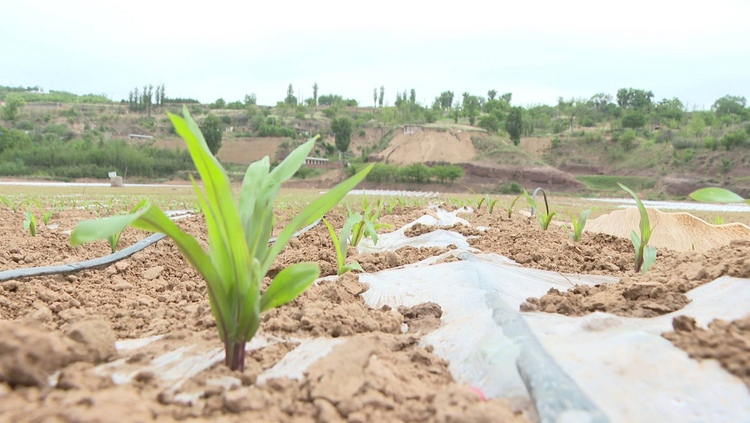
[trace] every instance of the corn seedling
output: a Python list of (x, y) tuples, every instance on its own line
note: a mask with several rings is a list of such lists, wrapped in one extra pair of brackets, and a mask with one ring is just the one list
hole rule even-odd
[(692, 192), (689, 196), (696, 201), (707, 202), (730, 203), (737, 203), (744, 202), (750, 205), (750, 199), (745, 199), (731, 191), (720, 188), (704, 188)]
[(714, 225), (722, 225), (726, 223), (725, 219), (720, 216), (716, 216), (716, 217), (714, 220)]
[(618, 182), (618, 185), (635, 199), (640, 215), (640, 222), (639, 226), (640, 232), (640, 238), (635, 231), (631, 231), (631, 240), (635, 249), (635, 268), (636, 272), (640, 271), (645, 274), (648, 269), (656, 260), (656, 256), (657, 252), (656, 248), (647, 245), (655, 226), (651, 228), (648, 214), (644, 206), (638, 196), (632, 190)]
[(568, 232), (574, 242), (579, 242), (582, 236), (582, 233), (585, 227), (588, 218), (593, 208), (590, 208), (583, 211), (579, 217), (574, 216), (570, 211), (566, 211), (571, 218), (573, 230), (570, 230), (564, 223), (563, 226)]
[(507, 212), (508, 210), (508, 218), (511, 218), (513, 211), (513, 207), (514, 207), (516, 202), (522, 197), (523, 197), (523, 194), (521, 194), (514, 198), (513, 200), (508, 207)]
[(328, 229), (333, 241), (337, 257), (337, 275), (342, 275), (346, 272), (356, 270), (363, 271), (359, 263), (355, 261), (349, 264), (345, 264), (348, 248), (348, 239), (353, 229), (353, 227), (361, 222), (363, 218), (358, 212), (348, 217), (337, 239), (334, 229), (324, 217), (323, 220)]
[(106, 238), (128, 226), (165, 234), (173, 240), (184, 257), (205, 278), (210, 303), (225, 350), (225, 363), (232, 370), (244, 370), (245, 345), (255, 334), (259, 326), (261, 313), (289, 302), (302, 293), (321, 274), (318, 266), (313, 263), (299, 263), (285, 268), (277, 274), (266, 291), (261, 295), (261, 284), (278, 255), (298, 230), (320, 218), (335, 205), (367, 175), (372, 165), (341, 183), (307, 206), (279, 233), (274, 244), (268, 245), (272, 230), (273, 205), (282, 183), (290, 179), (302, 165), (312, 150), (317, 137), (309, 140), (294, 150), (274, 169), (270, 171), (270, 159), (266, 157), (251, 164), (246, 171), (239, 195), (239, 207), (235, 202), (229, 177), (217, 159), (211, 153), (197, 124), (184, 107), (184, 118), (172, 114), (168, 114), (178, 134), (186, 141), (187, 147), (203, 183), (202, 191), (191, 177), (199, 205), (203, 209), (208, 231), (209, 253), (205, 252), (194, 237), (184, 232), (157, 206), (147, 205), (136, 213), (80, 222), (71, 236), (71, 244), (76, 245)]
[(490, 199), (489, 195), (487, 195), (486, 200), (488, 211), (491, 215), (492, 214), (495, 206), (499, 199), (493, 199), (495, 200)]
[[(351, 236), (351, 245), (356, 247), (364, 236), (372, 239), (374, 244), (377, 245), (377, 230), (378, 230), (384, 227), (390, 229), (392, 225), (377, 223), (377, 221), (380, 216), (380, 207), (378, 202), (374, 210), (371, 210), (371, 205), (367, 203), (367, 200), (365, 196), (363, 204), (364, 209), (363, 214), (359, 220), (353, 224)], [(348, 218), (350, 218), (354, 215), (347, 205), (348, 211)]]
[(532, 208), (536, 210), (536, 216), (543, 230), (547, 230), (548, 226), (552, 219), (556, 215), (556, 211), (549, 212), (549, 206), (547, 201), (546, 194), (544, 194), (545, 210), (540, 209), (537, 204), (528, 193), (524, 190), (524, 195), (527, 202)]
[(42, 209), (42, 220), (46, 227), (48, 225), (52, 215), (58, 210), (56, 208), (52, 208), (48, 210), (46, 210)]
[[(117, 250), (117, 246), (120, 238), (125, 229), (124, 227), (118, 232), (114, 233), (107, 237), (107, 241), (109, 242), (112, 252), (115, 253)], [(130, 210), (129, 214), (134, 214), (139, 210), (147, 205), (147, 201), (148, 200), (144, 199)]]
[(26, 218), (23, 223), (24, 225), (24, 230), (28, 231), (31, 236), (36, 236), (37, 232), (37, 227), (35, 215), (30, 210), (26, 210)]

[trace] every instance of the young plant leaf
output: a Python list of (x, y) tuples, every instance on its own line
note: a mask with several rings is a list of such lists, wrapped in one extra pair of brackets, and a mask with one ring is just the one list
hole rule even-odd
[(720, 188), (708, 187), (710, 188), (703, 188), (692, 192), (689, 196), (696, 201), (707, 202), (732, 203), (744, 202), (745, 200), (740, 196), (731, 191)]

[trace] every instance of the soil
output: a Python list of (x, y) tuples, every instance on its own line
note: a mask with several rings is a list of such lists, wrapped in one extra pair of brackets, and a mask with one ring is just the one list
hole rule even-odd
[(662, 255), (658, 255), (656, 263), (644, 275), (630, 272), (615, 284), (604, 284), (589, 288), (582, 285), (564, 293), (552, 288), (547, 294), (540, 298), (529, 298), (521, 307), (521, 311), (541, 311), (578, 316), (600, 311), (623, 316), (642, 317), (652, 317), (677, 311), (690, 302), (685, 293), (703, 284), (725, 275), (743, 278), (750, 278), (750, 240), (736, 240), (726, 246), (710, 250), (705, 253), (673, 253), (666, 250)]
[[(733, 239), (750, 239), (750, 227), (740, 223), (732, 223), (720, 225), (713, 225), (688, 213), (667, 213), (654, 209), (647, 209), (650, 222), (654, 230), (648, 244), (660, 248), (667, 248), (677, 251), (704, 251), (727, 244)], [(638, 227), (640, 220), (639, 210), (633, 206), (624, 210), (616, 210), (589, 221), (586, 225), (586, 232), (603, 233), (629, 239), (632, 229)]]
[(413, 134), (405, 134), (399, 130), (389, 144), (386, 149), (376, 155), (379, 159), (388, 164), (396, 164), (405, 165), (414, 163), (435, 162), (447, 162), (451, 163), (468, 162), (477, 155), (469, 132), (455, 131), (438, 131), (425, 129)]
[[(185, 262), (171, 240), (164, 240), (112, 266), (65, 276), (48, 276), (0, 284), (0, 416), (15, 421), (146, 421), (166, 419), (296, 421), (489, 421), (527, 421), (501, 400), (485, 401), (480, 393), (454, 382), (443, 360), (417, 344), (420, 337), (439, 326), (441, 311), (435, 303), (396, 310), (370, 308), (359, 295), (367, 289), (353, 273), (320, 281), (289, 304), (263, 314), (259, 335), (279, 338), (281, 342), (247, 353), (244, 373), (231, 372), (221, 363), (186, 380), (177, 391), (165, 390), (163, 381), (147, 370), (138, 373), (131, 384), (114, 385), (111, 379), (95, 372), (95, 364), (122, 359), (128, 364), (146, 363), (181, 346), (200, 349), (222, 349), (201, 277)], [(258, 375), (276, 364), (303, 339), (320, 337), (348, 339), (311, 367), (301, 380), (272, 379), (262, 384), (255, 383)], [(283, 265), (304, 261), (318, 262), (324, 275), (334, 275), (335, 254), (326, 227), (321, 224), (291, 242), (275, 262), (271, 275)], [(440, 254), (448, 249), (411, 247), (388, 253), (360, 254), (352, 247), (349, 260), (358, 260), (368, 272), (411, 263)], [(397, 207), (384, 219), (399, 227), (424, 213), (419, 207)], [(205, 249), (207, 239), (201, 216), (177, 220), (179, 227), (195, 236)], [(157, 335), (165, 336), (142, 349), (116, 352), (115, 340), (142, 338)], [(27, 248), (33, 251), (59, 251), (67, 237), (37, 238)], [(210, 385), (207, 380), (229, 376), (240, 382), (230, 387)], [(88, 254), (108, 253), (106, 242), (102, 245), (77, 247)], [(175, 401), (175, 395), (204, 392), (188, 403)], [(338, 229), (345, 217), (335, 210), (327, 218)], [(48, 386), (49, 377), (58, 379), (54, 387)], [(31, 238), (20, 232), (13, 239)], [(53, 262), (43, 255), (38, 263)], [(264, 289), (272, 280), (264, 279)]]
[[(186, 262), (170, 240), (164, 240), (112, 266), (65, 276), (50, 276), (0, 283), (0, 415), (10, 420), (43, 421), (136, 421), (183, 419), (234, 421), (244, 420), (285, 421), (524, 421), (504, 401), (484, 401), (480, 393), (454, 382), (444, 361), (419, 345), (419, 337), (440, 326), (441, 307), (429, 303), (397, 310), (367, 307), (360, 295), (368, 289), (352, 272), (336, 278), (336, 256), (326, 226), (319, 225), (291, 241), (273, 265), (269, 277), (288, 264), (306, 261), (318, 263), (325, 278), (288, 304), (263, 314), (258, 336), (276, 340), (271, 344), (247, 353), (244, 373), (232, 372), (220, 363), (184, 380), (177, 389), (167, 389), (162, 379), (147, 371), (136, 372), (132, 383), (115, 386), (109, 376), (94, 372), (97, 363), (147, 364), (165, 353), (184, 346), (201, 351), (222, 350), (202, 279)], [(459, 215), (473, 226), (442, 227), (468, 235), (470, 245), (486, 253), (497, 253), (513, 259), (522, 266), (565, 273), (583, 273), (618, 277), (620, 282), (592, 287), (579, 286), (565, 293), (553, 289), (541, 298), (529, 298), (520, 310), (553, 312), (574, 316), (600, 311), (626, 316), (650, 317), (678, 310), (689, 302), (685, 292), (723, 275), (750, 277), (750, 240), (733, 240), (727, 245), (704, 252), (678, 252), (660, 248), (656, 262), (645, 275), (633, 271), (633, 247), (629, 239), (602, 234), (585, 234), (580, 243), (573, 243), (564, 229), (556, 224), (543, 232), (535, 219), (516, 213), (509, 219), (503, 209), (489, 215), (486, 209)], [(696, 358), (717, 357), (727, 369), (747, 380), (747, 332), (750, 325), (746, 319), (730, 323), (715, 321), (706, 332), (676, 321), (675, 332), (665, 336)], [(66, 251), (67, 237), (54, 236), (31, 238), (18, 229), (22, 215), (2, 214), (2, 247), (20, 249), (18, 253), (0, 251), (0, 263), (15, 267), (27, 267), (25, 255), (39, 253), (32, 265), (106, 254), (109, 246), (104, 242)], [(260, 374), (278, 363), (302, 341), (321, 338), (344, 340), (327, 356), (310, 367), (299, 379), (257, 379)], [(453, 248), (408, 248), (389, 253), (363, 254), (350, 247), (348, 260), (357, 260), (368, 273), (420, 261)], [(380, 222), (393, 224), (392, 232), (430, 211), (417, 207), (397, 206)], [(178, 220), (177, 224), (206, 247), (205, 227), (201, 215)], [(140, 349), (115, 351), (114, 341), (162, 335), (162, 338)], [(59, 215), (60, 230), (73, 225), (80, 216), (78, 211)], [(346, 216), (337, 208), (326, 217), (339, 230)], [(415, 224), (406, 233), (412, 237), (438, 229)], [(124, 245), (146, 235), (133, 230)], [(208, 381), (222, 378), (233, 382), (223, 387)], [(23, 264), (9, 256), (23, 252)], [(194, 395), (190, 401), (177, 401), (179, 395)], [(267, 276), (262, 287), (266, 289), (272, 280)]]
[(687, 352), (690, 357), (698, 360), (711, 359), (718, 360), (725, 369), (741, 379), (750, 388), (750, 339), (750, 315), (743, 318), (730, 322), (718, 319), (708, 324), (708, 329), (697, 328), (695, 320), (688, 316), (678, 316), (673, 321), (674, 332), (666, 332), (663, 336), (679, 348)]
[[(106, 241), (97, 242), (85, 246), (71, 247), (70, 242), (70, 235), (63, 232), (73, 230), (78, 221), (97, 218), (94, 211), (78, 210), (66, 210), (55, 212), (50, 218), (48, 227), (41, 221), (41, 213), (34, 211), (37, 221), (37, 236), (34, 237), (24, 230), (25, 211), (19, 209), (16, 213), (3, 208), (0, 212), (0, 270), (7, 270), (20, 268), (72, 263), (96, 258), (112, 253), (111, 248)], [(127, 228), (123, 233), (118, 243), (118, 248), (122, 249), (148, 236), (146, 232), (131, 228)]]
[(481, 231), (473, 227), (464, 225), (460, 223), (457, 223), (451, 226), (430, 226), (419, 223), (416, 223), (405, 231), (405, 235), (408, 237), (414, 237), (435, 231), (439, 229), (451, 231), (459, 233), (465, 236), (480, 236)]

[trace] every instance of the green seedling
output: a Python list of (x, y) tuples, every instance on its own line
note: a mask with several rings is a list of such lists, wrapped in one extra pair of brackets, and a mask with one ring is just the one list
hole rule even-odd
[(715, 220), (714, 221), (714, 225), (722, 225), (726, 223), (725, 219), (720, 216), (716, 216)]
[(248, 166), (240, 191), (239, 207), (235, 201), (228, 174), (211, 152), (197, 124), (184, 107), (184, 118), (172, 114), (168, 114), (178, 134), (186, 141), (187, 147), (203, 183), (202, 191), (191, 177), (199, 205), (204, 212), (208, 233), (209, 253), (205, 252), (194, 237), (184, 232), (157, 206), (150, 204), (134, 213), (80, 222), (71, 236), (71, 244), (76, 245), (106, 238), (130, 225), (146, 231), (163, 233), (172, 239), (184, 257), (205, 279), (210, 303), (225, 350), (225, 363), (232, 370), (244, 371), (245, 345), (255, 334), (259, 326), (261, 313), (289, 302), (302, 293), (321, 273), (315, 263), (299, 263), (286, 267), (276, 274), (267, 290), (261, 296), (261, 286), (275, 259), (298, 230), (320, 218), (336, 204), (367, 175), (372, 165), (339, 184), (302, 210), (278, 235), (275, 242), (268, 245), (272, 231), (273, 205), (282, 183), (290, 179), (302, 165), (312, 150), (317, 137), (304, 143), (293, 151), (271, 171), (268, 156)]
[(332, 238), (335, 247), (337, 258), (337, 275), (342, 275), (346, 272), (356, 270), (363, 271), (359, 263), (355, 261), (349, 264), (345, 264), (348, 248), (348, 239), (354, 226), (362, 221), (362, 217), (358, 212), (348, 217), (337, 239), (334, 229), (324, 217), (323, 221), (327, 227)]
[(499, 199), (493, 199), (495, 200), (490, 199), (489, 195), (487, 195), (486, 200), (488, 211), (491, 215), (492, 214), (495, 206)]
[(57, 210), (56, 208), (52, 208), (48, 210), (42, 210), (42, 220), (46, 227), (48, 225), (50, 220), (52, 216)]
[[(118, 232), (114, 233), (110, 235), (107, 239), (110, 245), (112, 253), (115, 253), (117, 250), (117, 246), (120, 238), (125, 228), (121, 228), (123, 229)], [(130, 210), (129, 214), (133, 214), (142, 208), (146, 206), (148, 202), (147, 199), (144, 199)]]
[(23, 223), (24, 225), (24, 230), (28, 231), (31, 236), (36, 236), (37, 232), (37, 227), (35, 215), (30, 210), (26, 210), (26, 218)]
[(737, 203), (744, 202), (750, 205), (750, 199), (745, 199), (731, 191), (720, 188), (704, 188), (692, 192), (689, 196), (696, 201), (707, 202), (732, 203)]
[(657, 252), (656, 248), (647, 245), (655, 227), (651, 227), (648, 214), (644, 206), (638, 196), (632, 190), (618, 182), (618, 185), (635, 199), (640, 215), (640, 222), (639, 226), (640, 232), (640, 237), (635, 231), (631, 231), (631, 240), (635, 249), (635, 268), (636, 272), (641, 271), (644, 275), (650, 267), (655, 263)]
[(582, 236), (582, 233), (585, 227), (588, 218), (593, 208), (590, 208), (583, 211), (580, 217), (574, 216), (570, 211), (566, 211), (571, 218), (573, 230), (570, 230), (567, 226), (563, 224), (563, 226), (569, 233), (574, 242), (579, 242)]
[[(386, 228), (390, 229), (392, 225), (376, 223), (380, 216), (381, 206), (379, 200), (374, 210), (371, 210), (371, 205), (368, 203), (365, 195), (363, 202), (363, 213), (362, 218), (353, 225), (351, 236), (351, 245), (357, 247), (362, 238), (372, 238), (374, 245), (377, 245), (377, 230), (385, 227)], [(352, 217), (353, 213), (347, 204), (348, 213), (348, 217)]]
[(513, 200), (508, 207), (507, 212), (508, 210), (508, 218), (512, 218), (513, 208), (514, 207), (516, 202), (522, 197), (523, 197), (523, 194), (521, 194), (514, 198)]
[(549, 207), (546, 196), (543, 191), (544, 196), (545, 206), (545, 210), (542, 210), (527, 192), (524, 190), (524, 195), (528, 204), (534, 209), (536, 210), (536, 216), (543, 230), (547, 230), (548, 226), (552, 219), (556, 215), (555, 211), (550, 212)]

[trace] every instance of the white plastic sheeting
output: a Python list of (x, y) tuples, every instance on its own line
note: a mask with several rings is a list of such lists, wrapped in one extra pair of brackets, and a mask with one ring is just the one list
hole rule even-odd
[[(688, 293), (694, 301), (684, 309), (672, 314), (651, 319), (624, 318), (602, 313), (576, 318), (544, 313), (521, 313), (524, 319), (557, 363), (613, 421), (744, 421), (750, 416), (750, 394), (744, 384), (714, 362), (699, 363), (661, 337), (661, 333), (670, 330), (674, 315), (694, 315), (702, 326), (715, 318), (734, 319), (747, 314), (750, 301), (750, 280), (722, 278)], [(516, 369), (519, 347), (493, 320), (493, 310), (487, 303), (487, 293), (495, 294), (514, 311), (526, 297), (544, 295), (549, 288), (566, 289), (576, 284), (611, 282), (612, 278), (574, 276), (518, 267), (497, 256), (493, 262), (485, 261), (493, 255), (484, 255), (475, 259), (432, 266), (393, 270), (361, 275), (359, 280), (371, 286), (363, 295), (369, 305), (411, 306), (432, 300), (443, 308), (442, 326), (422, 339), (434, 347), (437, 354), (449, 360), (451, 373), (460, 381), (478, 387), (489, 397), (506, 397), (521, 408), (529, 400), (527, 390)]]
[[(653, 208), (663, 210), (685, 210), (717, 212), (750, 212), (750, 205), (742, 203), (734, 204), (719, 204), (687, 202), (654, 201), (648, 200), (642, 200), (643, 204), (648, 208)], [(589, 201), (611, 203), (617, 204), (619, 208), (628, 208), (637, 204), (633, 198), (619, 198), (615, 199), (609, 198), (584, 198), (584, 200)]]
[(438, 196), (440, 194), (437, 192), (425, 192), (417, 191), (395, 190), (352, 190), (346, 195), (359, 195), (368, 194), (374, 196), (393, 196), (398, 197), (402, 196), (407, 197), (420, 197), (433, 198)]
[(750, 280), (724, 277), (693, 290), (687, 294), (693, 301), (681, 310), (659, 317), (646, 319), (621, 317), (603, 313), (597, 313), (582, 317), (572, 318), (557, 314), (535, 313), (523, 313), (525, 319), (546, 349), (559, 364), (613, 421), (692, 421), (731, 422), (750, 421), (750, 393), (741, 380), (721, 368), (718, 362), (713, 360), (699, 361), (689, 358), (687, 354), (662, 337), (662, 333), (672, 330), (672, 319), (679, 315), (695, 317), (699, 325), (704, 327), (715, 318), (731, 320), (743, 317), (750, 311)]
[(486, 293), (492, 292), (498, 293), (508, 306), (516, 310), (527, 297), (544, 295), (552, 286), (563, 291), (577, 284), (591, 285), (616, 281), (613, 277), (582, 277), (519, 267), (506, 258), (492, 254), (476, 256), (464, 252), (462, 257), (466, 260), (427, 267), (419, 266), (360, 275), (360, 281), (369, 285), (370, 289), (362, 295), (368, 304), (377, 308), (387, 304), (392, 307), (417, 305), (426, 302), (436, 302), (443, 309), (442, 326), (426, 336), (423, 341), (434, 346), (437, 354), (449, 361), (452, 374), (460, 381), (478, 387), (489, 397), (507, 397), (515, 400), (521, 409), (530, 401), (527, 390), (516, 369), (518, 347), (499, 330), (493, 319), (493, 310), (486, 305)]
[(395, 231), (378, 236), (378, 244), (374, 245), (370, 238), (362, 239), (357, 248), (360, 253), (375, 253), (387, 251), (394, 251), (409, 246), (420, 248), (431, 247), (437, 247), (444, 248), (454, 244), (459, 250), (479, 251), (469, 246), (466, 237), (458, 233), (441, 229), (415, 237), (406, 237), (405, 230), (418, 223), (430, 226), (451, 226), (457, 223), (470, 226), (469, 222), (459, 217), (458, 213), (471, 213), (471, 208), (462, 208), (455, 211), (449, 212), (436, 208), (433, 215), (427, 214)]

